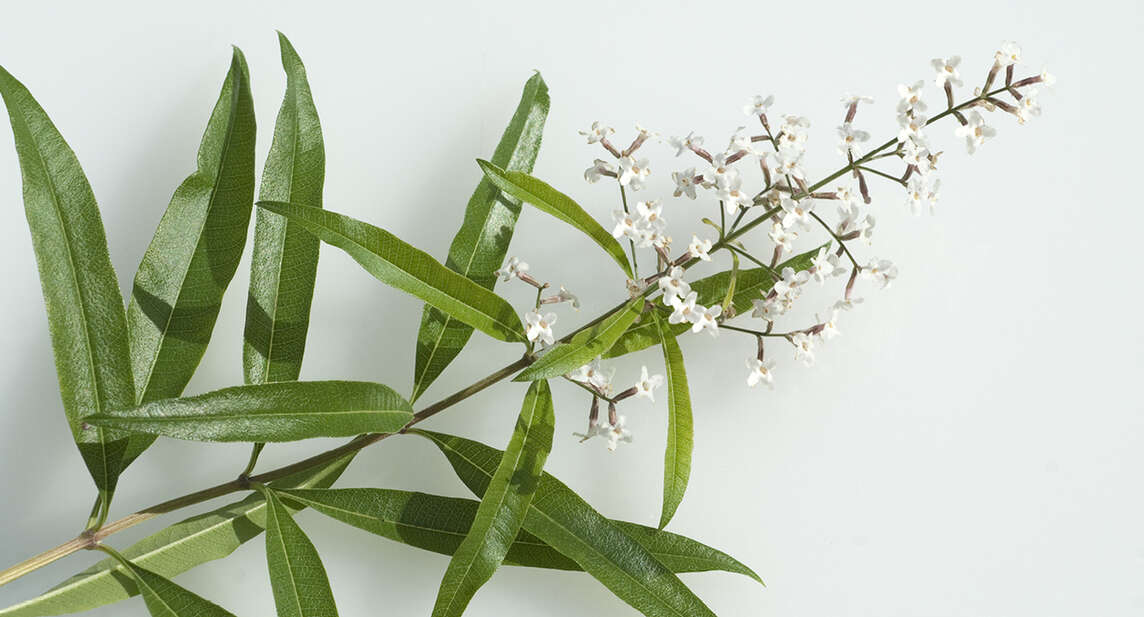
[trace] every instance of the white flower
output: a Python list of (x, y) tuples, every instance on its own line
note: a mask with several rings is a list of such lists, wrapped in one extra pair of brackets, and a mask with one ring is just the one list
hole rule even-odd
[(625, 416), (618, 416), (616, 424), (607, 428), (608, 448), (611, 451), (615, 451), (619, 443), (631, 443), (633, 439), (632, 432), (624, 427), (626, 420)]
[(782, 220), (783, 227), (790, 229), (797, 225), (806, 230), (810, 225), (812, 221), (811, 214), (815, 206), (815, 201), (809, 198), (797, 201), (789, 198), (784, 198), (782, 202), (782, 208), (784, 212)]
[(863, 203), (861, 197), (849, 185), (841, 185), (836, 188), (835, 193), (838, 203), (838, 208), (840, 215), (844, 217), (851, 216), (857, 216)]
[(935, 179), (932, 185), (927, 184), (924, 176), (914, 175), (909, 179), (907, 190), (907, 205), (913, 214), (919, 215), (923, 207), (928, 204), (932, 213), (938, 199), (938, 190), (940, 186), (940, 179)]
[(855, 233), (864, 241), (869, 244), (871, 240), (872, 232), (875, 222), (875, 217), (870, 214), (858, 214), (851, 215), (844, 215), (837, 228), (836, 232), (838, 236), (844, 237)]
[(663, 206), (659, 199), (643, 202), (637, 202), (636, 207), (636, 211), (640, 216), (642, 222), (655, 229), (662, 229), (666, 226), (666, 222), (662, 217), (662, 212)]
[(844, 108), (848, 108), (853, 105), (856, 105), (860, 103), (872, 103), (875, 101), (872, 97), (860, 95), (855, 95), (848, 92), (842, 97), (841, 101)]
[(935, 84), (939, 87), (943, 87), (947, 82), (954, 86), (959, 87), (963, 85), (959, 72), (957, 68), (961, 60), (960, 56), (953, 56), (946, 59), (938, 58), (932, 59), (931, 64), (936, 72)]
[(659, 138), (659, 134), (644, 127), (637, 123), (635, 124), (635, 128), (637, 132), (637, 138), (643, 140)]
[(788, 308), (788, 304), (777, 297), (774, 298), (752, 299), (753, 308), (752, 317), (759, 318), (769, 321), (773, 321), (784, 314)]
[(704, 140), (703, 137), (694, 135), (694, 132), (689, 132), (687, 136), (682, 138), (678, 137), (670, 137), (668, 140), (669, 145), (676, 149), (676, 156), (681, 155), (684, 151), (693, 148), (700, 148)]
[(774, 222), (768, 235), (775, 244), (782, 247), (784, 253), (789, 253), (793, 251), (793, 240), (797, 239), (798, 235), (795, 231), (787, 229), (781, 222)]
[(838, 256), (826, 247), (821, 247), (817, 254), (812, 260), (812, 272), (814, 279), (820, 283), (824, 283), (826, 278), (844, 273), (846, 269), (838, 266)]
[(773, 95), (769, 95), (765, 97), (758, 95), (754, 95), (743, 108), (744, 114), (750, 116), (757, 116), (766, 113), (773, 103), (774, 99)]
[(705, 184), (712, 185), (731, 180), (739, 176), (739, 171), (726, 162), (730, 155), (726, 153), (720, 153), (713, 156), (711, 166), (703, 173), (703, 177)]
[(697, 307), (696, 303), (697, 299), (697, 292), (691, 291), (684, 297), (677, 296), (670, 302), (675, 311), (669, 316), (668, 320), (670, 324), (689, 323), (694, 323), (696, 319), (698, 312), (702, 307)]
[(925, 142), (923, 131), (928, 120), (924, 114), (914, 113), (899, 114), (898, 119), (900, 129), (898, 137), (899, 141), (905, 142), (912, 139), (924, 144)]
[(675, 306), (677, 298), (688, 296), (691, 292), (690, 286), (683, 278), (684, 270), (680, 267), (674, 267), (669, 271), (668, 276), (662, 277), (658, 280), (658, 286), (663, 292), (663, 300), (665, 305), (670, 306)]
[(703, 261), (712, 261), (708, 251), (713, 247), (713, 242), (708, 239), (700, 239), (697, 235), (693, 235), (691, 242), (688, 247), (689, 255), (693, 258), (697, 258)]
[(525, 262), (521, 261), (517, 256), (513, 256), (509, 260), (502, 268), (495, 271), (494, 274), (499, 277), (502, 281), (506, 282), (513, 278), (518, 276), (529, 269), (529, 265)]
[(784, 148), (779, 150), (774, 156), (775, 162), (775, 171), (778, 175), (805, 180), (805, 174), (801, 166), (803, 154), (802, 150), (791, 148)]
[(1046, 68), (1041, 71), (1039, 75), (1041, 81), (1039, 82), (1045, 86), (1045, 87), (1050, 88), (1056, 83), (1056, 77), (1052, 74)]
[(639, 223), (639, 236), (637, 246), (641, 248), (656, 247), (667, 248), (670, 244), (671, 240), (670, 236), (666, 235), (662, 227), (655, 227), (648, 224), (641, 219)]
[(773, 389), (773, 376), (772, 371), (775, 365), (773, 361), (764, 362), (755, 358), (747, 358), (746, 365), (750, 371), (746, 379), (748, 387), (754, 387), (761, 382)]
[(633, 215), (622, 210), (614, 210), (613, 213), (615, 224), (612, 234), (616, 239), (627, 236), (634, 239), (640, 237), (640, 231), (637, 227), (637, 222)]
[(896, 110), (900, 113), (911, 111), (925, 112), (926, 105), (921, 99), (924, 81), (920, 80), (910, 86), (898, 84), (898, 92), (901, 99)]
[(841, 334), (837, 327), (836, 323), (838, 312), (835, 308), (831, 313), (829, 317), (821, 322), (822, 328), (818, 334), (825, 340), (833, 339)]
[(579, 310), (581, 305), (578, 297), (570, 292), (561, 284), (559, 293), (554, 297), (557, 298), (557, 302), (570, 302), (573, 309), (575, 310)]
[(844, 298), (835, 302), (832, 309), (836, 311), (843, 310), (849, 311), (854, 309), (856, 305), (861, 304), (864, 300), (861, 298)]
[(598, 357), (589, 363), (580, 367), (568, 375), (570, 379), (593, 386), (606, 395), (610, 397), (612, 390), (612, 380), (615, 370), (614, 368), (606, 372), (601, 369), (601, 361)]
[(637, 160), (630, 156), (620, 158), (620, 164), (621, 172), (619, 178), (620, 185), (629, 186), (634, 190), (639, 190), (643, 188), (644, 183), (650, 172), (648, 165), (648, 160), (644, 158)]
[(997, 64), (1003, 67), (1013, 65), (1021, 61), (1021, 49), (1016, 42), (1010, 41), (1004, 41), (1000, 50), (996, 52), (995, 57)]
[(968, 153), (973, 154), (977, 148), (984, 144), (986, 138), (993, 137), (996, 133), (995, 129), (986, 125), (984, 119), (979, 112), (973, 111), (967, 115), (967, 124), (963, 126), (958, 126), (955, 133), (959, 137), (965, 137)]
[(1041, 108), (1037, 99), (1038, 91), (1034, 88), (1029, 88), (1023, 93), (1023, 97), (1016, 103), (1016, 116), (1020, 124), (1024, 124), (1033, 116), (1039, 116), (1041, 113)]
[(891, 261), (887, 260), (872, 259), (863, 269), (861, 273), (864, 278), (876, 280), (880, 282), (883, 289), (888, 288), (890, 284), (898, 275), (898, 269)]
[(788, 266), (784, 268), (781, 273), (782, 279), (775, 282), (772, 289), (779, 297), (783, 297), (794, 300), (801, 292), (801, 286), (808, 282), (809, 276), (807, 272), (803, 271), (796, 272), (793, 268)]
[(814, 363), (814, 341), (811, 336), (803, 332), (795, 333), (791, 338), (791, 342), (794, 346), (795, 352), (795, 359), (801, 361), (807, 366), (812, 366)]
[(597, 143), (603, 139), (606, 139), (608, 135), (614, 133), (614, 128), (603, 126), (599, 121), (595, 121), (587, 131), (577, 131), (586, 137), (589, 144)]
[(672, 196), (679, 197), (685, 193), (690, 199), (697, 199), (695, 184), (696, 170), (692, 167), (680, 172), (672, 172), (672, 178), (677, 186)]
[(733, 214), (738, 211), (740, 206), (749, 207), (752, 203), (752, 197), (746, 194), (741, 188), (742, 182), (742, 178), (737, 175), (729, 180), (724, 180), (719, 183), (717, 193), (717, 197), (723, 204), (725, 211), (729, 214)]
[(712, 337), (718, 337), (718, 318), (722, 311), (722, 307), (718, 304), (708, 307), (696, 307), (695, 312), (694, 324), (692, 327), (692, 332), (697, 333), (705, 329), (708, 330)]
[(858, 144), (868, 141), (870, 134), (866, 131), (854, 129), (851, 123), (847, 122), (837, 127), (839, 142), (837, 149), (838, 153), (842, 155), (851, 154), (858, 156)]
[(584, 174), (585, 180), (591, 183), (595, 183), (605, 176), (616, 176), (616, 168), (608, 162), (601, 159), (595, 159), (592, 167), (585, 170)]
[(636, 383), (636, 396), (646, 398), (650, 401), (654, 402), (654, 389), (661, 386), (664, 381), (664, 375), (651, 375), (650, 377), (646, 366), (643, 366), (640, 380)]
[(557, 317), (554, 313), (548, 313), (542, 316), (535, 311), (530, 311), (525, 314), (526, 328), (526, 334), (527, 338), (530, 342), (538, 339), (545, 344), (550, 345), (554, 344), (555, 340), (552, 329), (552, 325), (556, 323)]
[(752, 155), (758, 154), (752, 141), (752, 136), (743, 132), (747, 127), (740, 125), (732, 135), (729, 141), (728, 148), (730, 152), (737, 152), (744, 151)]

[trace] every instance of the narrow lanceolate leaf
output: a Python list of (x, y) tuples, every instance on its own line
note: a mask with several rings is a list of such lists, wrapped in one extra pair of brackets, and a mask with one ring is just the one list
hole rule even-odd
[(567, 343), (560, 343), (545, 353), (540, 359), (514, 378), (515, 381), (546, 379), (566, 374), (608, 351), (612, 346), (628, 329), (641, 312), (645, 302), (642, 297), (637, 297), (595, 325), (579, 333)]
[(94, 194), (74, 153), (29, 91), (4, 69), (0, 67), (0, 90), (9, 114), (22, 175), (24, 203), (44, 295), (63, 408), (75, 441), (100, 493), (108, 500), (116, 485), (128, 436), (85, 424), (85, 418), (106, 409), (130, 406), (134, 400), (125, 315), (118, 283), (109, 258), (104, 229)]
[(293, 519), (288, 510), (271, 489), (260, 485), (259, 489), (267, 502), (266, 551), (270, 578), (278, 617), (336, 617), (338, 613), (325, 569), (313, 544)]
[[(737, 315), (752, 310), (754, 299), (761, 299), (771, 288), (775, 278), (764, 268), (755, 268), (738, 271), (732, 302)], [(606, 358), (612, 358), (644, 349), (660, 342), (658, 328), (652, 320), (645, 321), (631, 326), (608, 351), (602, 355)], [(725, 298), (731, 279), (731, 271), (725, 271), (691, 282), (692, 290), (697, 292), (697, 303), (705, 306), (721, 302)], [(812, 261), (821, 247), (817, 247), (812, 250), (795, 256), (779, 265), (776, 269), (781, 272), (783, 268), (790, 267), (797, 271), (808, 270), (812, 265)], [(672, 334), (678, 336), (689, 328), (689, 324), (676, 324), (667, 326)]]
[(345, 251), (378, 280), (417, 297), (460, 321), (502, 341), (519, 342), (526, 340), (520, 319), (509, 303), (492, 292), (442, 265), (427, 254), (411, 246), (385, 230), (337, 213), (302, 205), (261, 200), (258, 205), (274, 213), (285, 216), (322, 240)]
[[(688, 616), (715, 615), (663, 564), (645, 548), (596, 511), (565, 485), (549, 475), (544, 475), (539, 483), (524, 525), (525, 529), (575, 562), (620, 598), (647, 616)], [(461, 480), (476, 496), (484, 495), (502, 453), (483, 444), (457, 437), (424, 431), (415, 431), (434, 442), (446, 456)]]
[[(266, 525), (266, 503), (261, 495), (253, 494), (246, 498), (209, 512), (180, 521), (136, 543), (122, 552), (136, 564), (160, 575), (170, 578), (204, 563), (228, 556), (242, 544), (261, 533)], [(123, 600), (138, 594), (138, 588), (120, 563), (108, 558), (66, 580), (40, 596), (0, 611), (0, 617), (45, 617), (84, 611)], [(270, 484), (273, 488), (323, 489), (332, 485), (353, 459), (354, 452), (320, 467), (284, 477)]]
[(89, 422), (106, 427), (190, 440), (224, 442), (283, 442), (319, 437), (343, 437), (366, 433), (391, 433), (402, 429), (412, 417), (410, 404), (390, 388), (377, 383), (342, 381), (316, 381), (312, 382), (283, 382), (231, 387), (192, 397), (158, 400), (138, 407), (108, 412), (91, 417)]
[(454, 554), (444, 575), (432, 614), (436, 617), (452, 617), (461, 615), (476, 592), (493, 574), (505, 558), (518, 534), (543, 471), (543, 467), (551, 448), (555, 421), (550, 389), (546, 381), (536, 381), (530, 385), (510, 440), (488, 485), (469, 531)]
[[(295, 503), (306, 506), (342, 522), (394, 541), (421, 549), (452, 556), (469, 532), (479, 506), (476, 500), (440, 496), (392, 489), (352, 488), (348, 489), (279, 490), (287, 504)], [(675, 573), (719, 570), (742, 574), (761, 582), (758, 576), (744, 565), (728, 555), (689, 538), (654, 528), (612, 519), (611, 523), (640, 544), (659, 561)], [(578, 564), (549, 546), (523, 528), (515, 538), (504, 560), (506, 565), (565, 570), (582, 570)]]
[(235, 617), (232, 613), (180, 586), (160, 575), (134, 564), (130, 560), (114, 552), (114, 557), (125, 569), (134, 580), (144, 600), (149, 613), (153, 617)]
[[(179, 396), (195, 371), (209, 342), (224, 294), (242, 255), (253, 202), (254, 176), (255, 120), (246, 62), (241, 51), (235, 47), (230, 70), (205, 130), (197, 157), (197, 168), (176, 190), (136, 273), (127, 313), (137, 403)], [(124, 463), (125, 467), (154, 441), (153, 436), (133, 435)]]
[[(520, 201), (503, 193), (483, 175), (467, 205), (463, 222), (450, 247), (446, 266), (491, 291), (497, 281), (494, 272), (504, 262), (520, 210)], [(537, 72), (526, 83), (516, 111), (504, 132), (491, 160), (493, 164), (512, 171), (531, 172), (538, 152), (549, 107), (548, 87)], [(458, 355), (472, 334), (472, 327), (456, 320), (428, 304), (424, 310), (417, 340), (413, 390), (410, 401), (415, 401)]]
[[(319, 240), (297, 224), (263, 209), (257, 211), (243, 349), (244, 380), (250, 384), (296, 380), (299, 375), (308, 329), (319, 251)], [(282, 62), (287, 78), (286, 92), (276, 122), (273, 140), (265, 163), (259, 194), (261, 199), (291, 202), (305, 206), (321, 208), (325, 160), (321, 127), (302, 61), (286, 37), (279, 32)]]
[(668, 426), (664, 465), (664, 482), (662, 508), (659, 528), (664, 528), (674, 515), (684, 496), (690, 475), (693, 445), (693, 423), (689, 388), (681, 349), (667, 322), (657, 315), (655, 319), (660, 335), (666, 371), (668, 402)]
[(568, 196), (558, 191), (546, 183), (526, 173), (515, 171), (507, 171), (488, 161), (478, 159), (478, 163), (485, 174), (496, 186), (506, 193), (543, 211), (565, 222), (586, 234), (610, 255), (630, 279), (634, 277), (629, 261), (618, 241), (578, 204)]

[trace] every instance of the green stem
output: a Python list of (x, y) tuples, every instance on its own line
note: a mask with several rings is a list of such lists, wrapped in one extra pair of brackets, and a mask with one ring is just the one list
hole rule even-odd
[[(631, 255), (634, 278), (639, 279), (639, 274), (638, 263), (634, 241), (629, 237), (629, 244)], [(620, 184), (620, 190), (623, 210), (626, 214), (630, 214), (629, 208), (626, 196), (626, 191), (624, 186)]]

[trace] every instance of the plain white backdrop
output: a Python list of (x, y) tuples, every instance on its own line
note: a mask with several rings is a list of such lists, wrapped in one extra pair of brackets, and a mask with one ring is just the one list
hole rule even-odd
[[(743, 386), (750, 338), (683, 339), (697, 419), (692, 486), (671, 528), (728, 551), (761, 573), (768, 587), (726, 573), (684, 576), (718, 615), (937, 617), (1136, 615), (1144, 613), (1144, 416), (1139, 395), (1141, 353), (1139, 239), (1144, 223), (1139, 194), (1141, 10), (1137, 2), (771, 3), (406, 3), (201, 2), (11, 3), (0, 21), (0, 62), (30, 88), (78, 154), (102, 207), (112, 257), (125, 291), (174, 188), (193, 169), (197, 144), (236, 43), (248, 56), (259, 120), (259, 161), (266, 152), (284, 84), (274, 30), (287, 32), (306, 62), (326, 136), (326, 207), (374, 222), (443, 259), (479, 172), (472, 159), (490, 154), (532, 69), (541, 70), (552, 91), (551, 115), (536, 172), (605, 219), (617, 203), (613, 187), (584, 184), (581, 173), (599, 153), (575, 133), (597, 118), (617, 128), (624, 142), (636, 122), (670, 135), (696, 130), (718, 146), (745, 119), (739, 108), (754, 93), (775, 93), (777, 110), (811, 117), (811, 175), (819, 178), (840, 166), (833, 135), (845, 90), (877, 97), (856, 119), (880, 143), (894, 132), (895, 86), (930, 77), (929, 58), (960, 53), (967, 82), (978, 85), (1002, 39), (1020, 41), (1031, 73), (1046, 65), (1060, 78), (1040, 117), (1023, 127), (999, 112), (989, 118), (1000, 135), (970, 158), (946, 122), (930, 130), (942, 155), (943, 196), (936, 216), (911, 217), (890, 187), (875, 185), (878, 228), (870, 255), (893, 258), (902, 277), (885, 293), (863, 286), (866, 303), (839, 323), (844, 335), (821, 350), (817, 367), (807, 370), (781, 349), (775, 392)], [(94, 492), (63, 422), (36, 269), (22, 207), (19, 171), (7, 128), (0, 128), (0, 248), (5, 274), (0, 333), (0, 565), (6, 566), (72, 537), (85, 519)], [(304, 378), (365, 378), (409, 390), (421, 303), (379, 284), (338, 250), (323, 246)], [(585, 423), (583, 393), (557, 383), (558, 438), (548, 467), (608, 516), (652, 524), (658, 519), (666, 404), (632, 404), (626, 411), (637, 441), (611, 455), (598, 442), (580, 445), (569, 435)], [(299, 517), (323, 555), (343, 615), (427, 615), (447, 559), (353, 531), (309, 511)], [(511, 248), (544, 277), (580, 293), (586, 308), (560, 311), (563, 332), (614, 303), (622, 291), (606, 258), (578, 234), (526, 208)], [(248, 446), (160, 441), (122, 477), (114, 516), (235, 476), (247, 457)], [(474, 599), (469, 615), (634, 615), (588, 575), (503, 568)], [(466, 496), (439, 453), (415, 438), (397, 438), (364, 451), (338, 485), (395, 487)], [(241, 615), (270, 615), (272, 602), (260, 537), (228, 559), (192, 570), (177, 581)], [(241, 383), (241, 339), (249, 257), (232, 283), (208, 352), (188, 393)], [(494, 388), (431, 421), (431, 426), (504, 446), (524, 389), (517, 384)], [(520, 353), (478, 335), (423, 400), (430, 403)], [(25, 600), (92, 562), (98, 555), (78, 554), (0, 589), (0, 606)], [(676, 238), (688, 238), (711, 205), (669, 198), (666, 213)], [(270, 446), (262, 457), (264, 470), (329, 446), (325, 442)], [(654, 145), (652, 194), (668, 196), (669, 172), (687, 165)], [(658, 350), (617, 362), (619, 381), (635, 381), (642, 363), (662, 372)], [(182, 517), (172, 514), (113, 537), (118, 548)], [(142, 601), (134, 599), (92, 614), (144, 615)], [(530, 300), (527, 288), (498, 288), (522, 308)]]

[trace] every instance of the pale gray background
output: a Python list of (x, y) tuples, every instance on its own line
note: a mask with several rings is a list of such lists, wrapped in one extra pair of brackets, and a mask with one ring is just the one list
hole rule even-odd
[[(101, 203), (112, 254), (124, 291), (175, 186), (190, 172), (201, 133), (236, 43), (248, 54), (258, 112), (261, 162), (283, 88), (274, 28), (289, 34), (308, 66), (328, 145), (327, 207), (375, 222), (443, 258), (479, 172), (472, 159), (490, 154), (531, 70), (541, 69), (554, 102), (537, 172), (605, 218), (616, 203), (613, 187), (585, 185), (579, 174), (598, 155), (575, 131), (600, 118), (627, 134), (634, 121), (672, 135), (695, 129), (718, 145), (744, 120), (739, 108), (751, 94), (774, 92), (778, 111), (796, 111), (813, 118), (810, 164), (817, 177), (839, 166), (832, 129), (840, 120), (839, 95), (850, 89), (878, 97), (857, 119), (881, 141), (892, 131), (896, 84), (930, 77), (929, 58), (961, 53), (968, 82), (977, 84), (1002, 38), (1020, 41), (1033, 72), (1046, 63), (1061, 79), (1042, 116), (1023, 128), (999, 113), (990, 118), (1001, 135), (971, 159), (945, 123), (932, 132), (942, 147), (943, 200), (937, 217), (907, 216), (897, 194), (880, 186), (875, 254), (899, 261), (902, 279), (884, 294), (863, 288), (868, 303), (840, 324), (845, 335), (822, 351), (818, 367), (805, 370), (783, 349), (775, 393), (742, 386), (750, 339), (684, 340), (697, 416), (693, 484), (671, 528), (730, 551), (760, 572), (768, 588), (726, 573), (686, 575), (687, 582), (721, 615), (999, 616), (1138, 615), (1144, 611), (1143, 419), (1139, 400), (1141, 287), (1136, 245), (1144, 224), (1139, 195), (1141, 13), (1138, 2), (1031, 2), (1019, 5), (992, 0), (954, 3), (582, 3), (566, 10), (544, 2), (322, 4), (312, 2), (52, 3), (6, 5), (0, 29), (0, 62), (27, 84), (77, 152)], [(93, 490), (63, 422), (13, 149), (5, 127), (0, 132), (0, 245), (6, 272), (0, 338), (3, 401), (0, 405), (0, 559), (5, 566), (72, 536), (86, 516)], [(377, 283), (337, 250), (323, 248), (304, 378), (368, 378), (408, 391), (421, 303)], [(569, 437), (583, 425), (584, 397), (566, 385), (556, 385), (560, 435), (548, 467), (608, 515), (653, 524), (658, 517), (665, 405), (633, 405), (626, 411), (638, 441), (613, 455)], [(447, 559), (369, 536), (308, 513), (300, 517), (324, 556), (343, 615), (427, 615)], [(560, 311), (563, 332), (616, 300), (614, 269), (584, 238), (527, 209), (512, 247), (540, 274), (582, 294), (585, 312)], [(470, 614), (629, 615), (634, 612), (585, 575), (505, 568), (476, 596)], [(123, 477), (115, 515), (230, 477), (245, 463), (248, 447), (161, 441)], [(412, 438), (390, 440), (360, 455), (340, 486), (383, 486), (467, 494), (432, 447)], [(261, 540), (177, 580), (242, 615), (272, 614)], [(211, 346), (189, 393), (241, 382), (240, 346), (248, 263), (244, 260), (227, 296)], [(503, 444), (519, 405), (522, 386), (497, 387), (433, 421), (430, 426)], [(432, 401), (520, 353), (480, 336), (424, 399)], [(97, 558), (81, 553), (0, 590), (3, 606), (30, 597)], [(666, 211), (677, 237), (687, 237), (711, 208), (673, 199)], [(328, 443), (268, 447), (263, 468), (291, 461)], [(660, 146), (653, 161), (655, 193), (681, 165)], [(624, 382), (662, 359), (651, 352), (617, 363)], [(113, 537), (117, 547), (178, 518), (175, 514)], [(142, 602), (133, 600), (94, 614), (143, 615)], [(519, 286), (501, 290), (523, 307), (530, 293)]]

